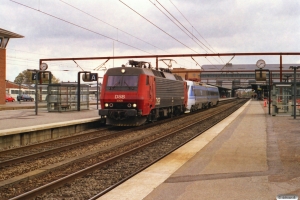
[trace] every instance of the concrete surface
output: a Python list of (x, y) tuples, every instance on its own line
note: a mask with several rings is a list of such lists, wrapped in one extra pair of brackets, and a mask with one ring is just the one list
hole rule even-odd
[[(23, 102), (19, 105), (18, 102), (8, 102), (6, 106), (0, 106), (2, 107), (10, 108), (14, 108), (9, 110), (0, 110), (0, 130), (26, 127), (54, 123), (58, 123), (68, 121), (83, 119), (94, 118), (99, 116), (98, 114), (97, 105), (90, 105), (88, 110), (75, 111), (61, 112), (48, 112), (46, 108), (41, 108), (43, 107), (38, 108), (38, 115), (36, 115), (34, 107), (34, 102)], [(23, 109), (17, 109), (21, 107)]]
[(136, 199), (153, 200), (168, 199), (172, 200), (201, 199), (275, 199), (278, 194), (295, 194), (300, 196), (300, 131), (299, 127), (300, 119), (294, 120), (292, 116), (280, 117), (273, 117), (268, 114), (267, 107), (263, 107), (263, 102), (251, 100), (249, 103), (211, 129), (207, 131), (194, 140), (132, 178), (99, 199), (128, 199), (132, 200)]

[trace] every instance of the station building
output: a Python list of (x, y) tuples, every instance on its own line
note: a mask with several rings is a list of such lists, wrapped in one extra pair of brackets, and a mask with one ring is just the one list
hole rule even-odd
[(3, 104), (5, 104), (6, 89), (5, 84), (6, 86), (6, 48), (10, 38), (23, 38), (24, 36), (8, 31), (0, 28), (0, 105)]
[[(262, 69), (266, 71), (265, 76), (267, 81), (257, 81), (255, 71), (259, 70), (255, 64), (236, 64), (228, 63), (225, 65), (205, 65), (201, 66), (201, 69), (197, 69), (175, 68), (171, 71), (176, 74), (177, 74), (186, 79), (198, 81), (208, 84), (217, 86), (221, 89), (224, 88), (224, 91), (230, 92), (231, 96), (235, 96), (235, 91), (238, 89), (252, 89), (256, 93), (261, 96), (267, 96), (269, 92), (269, 84), (271, 88), (272, 83), (288, 82), (292, 82), (294, 78), (293, 71), (289, 67), (296, 64), (283, 64), (281, 70), (279, 64), (268, 64)], [(296, 78), (299, 82), (300, 75), (296, 73)]]

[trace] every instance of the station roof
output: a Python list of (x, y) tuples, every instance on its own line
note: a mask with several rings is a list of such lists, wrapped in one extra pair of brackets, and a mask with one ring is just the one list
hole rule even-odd
[(226, 88), (218, 85), (208, 84), (206, 85), (209, 85), (214, 86), (219, 88), (220, 89), (228, 90), (228, 91), (232, 89), (230, 88)]
[(25, 37), (16, 33), (11, 32), (0, 28), (0, 36), (3, 36), (9, 38), (22, 38)]
[[(252, 70), (254, 70), (252, 71), (260, 69), (254, 64), (231, 64), (227, 65), (202, 65), (202, 67), (204, 70), (200, 72), (211, 71), (222, 71), (226, 72), (235, 71)], [(277, 64), (266, 64), (265, 68), (262, 69), (277, 70), (281, 69), (280, 68), (280, 64), (279, 63)], [(289, 67), (292, 66), (299, 65), (297, 64), (282, 64), (282, 69), (285, 70), (289, 70)]]

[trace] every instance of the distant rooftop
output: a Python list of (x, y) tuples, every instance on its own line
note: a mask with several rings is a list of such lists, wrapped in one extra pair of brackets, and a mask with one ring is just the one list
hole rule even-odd
[(0, 36), (2, 36), (10, 38), (22, 38), (25, 37), (16, 33), (11, 32), (0, 28)]
[[(204, 68), (204, 72), (207, 71), (227, 71), (244, 70), (253, 70), (260, 69), (254, 64), (239, 64), (223, 65), (217, 64), (219, 65), (202, 65), (203, 70)], [(279, 63), (277, 64), (266, 64), (266, 65), (263, 69), (275, 70), (279, 70), (280, 65)], [(282, 64), (282, 69), (285, 70), (289, 70), (289, 67), (298, 65), (300, 64)]]

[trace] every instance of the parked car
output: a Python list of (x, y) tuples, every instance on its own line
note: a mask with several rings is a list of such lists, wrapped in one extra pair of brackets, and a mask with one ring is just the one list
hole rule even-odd
[(18, 95), (17, 98), (18, 101), (22, 101), (20, 100), (27, 101), (34, 101), (34, 97), (33, 99), (30, 95), (24, 94), (20, 95)]
[(5, 101), (8, 102), (14, 102), (15, 100), (15, 98), (14, 98), (8, 94), (6, 94), (6, 97)]

